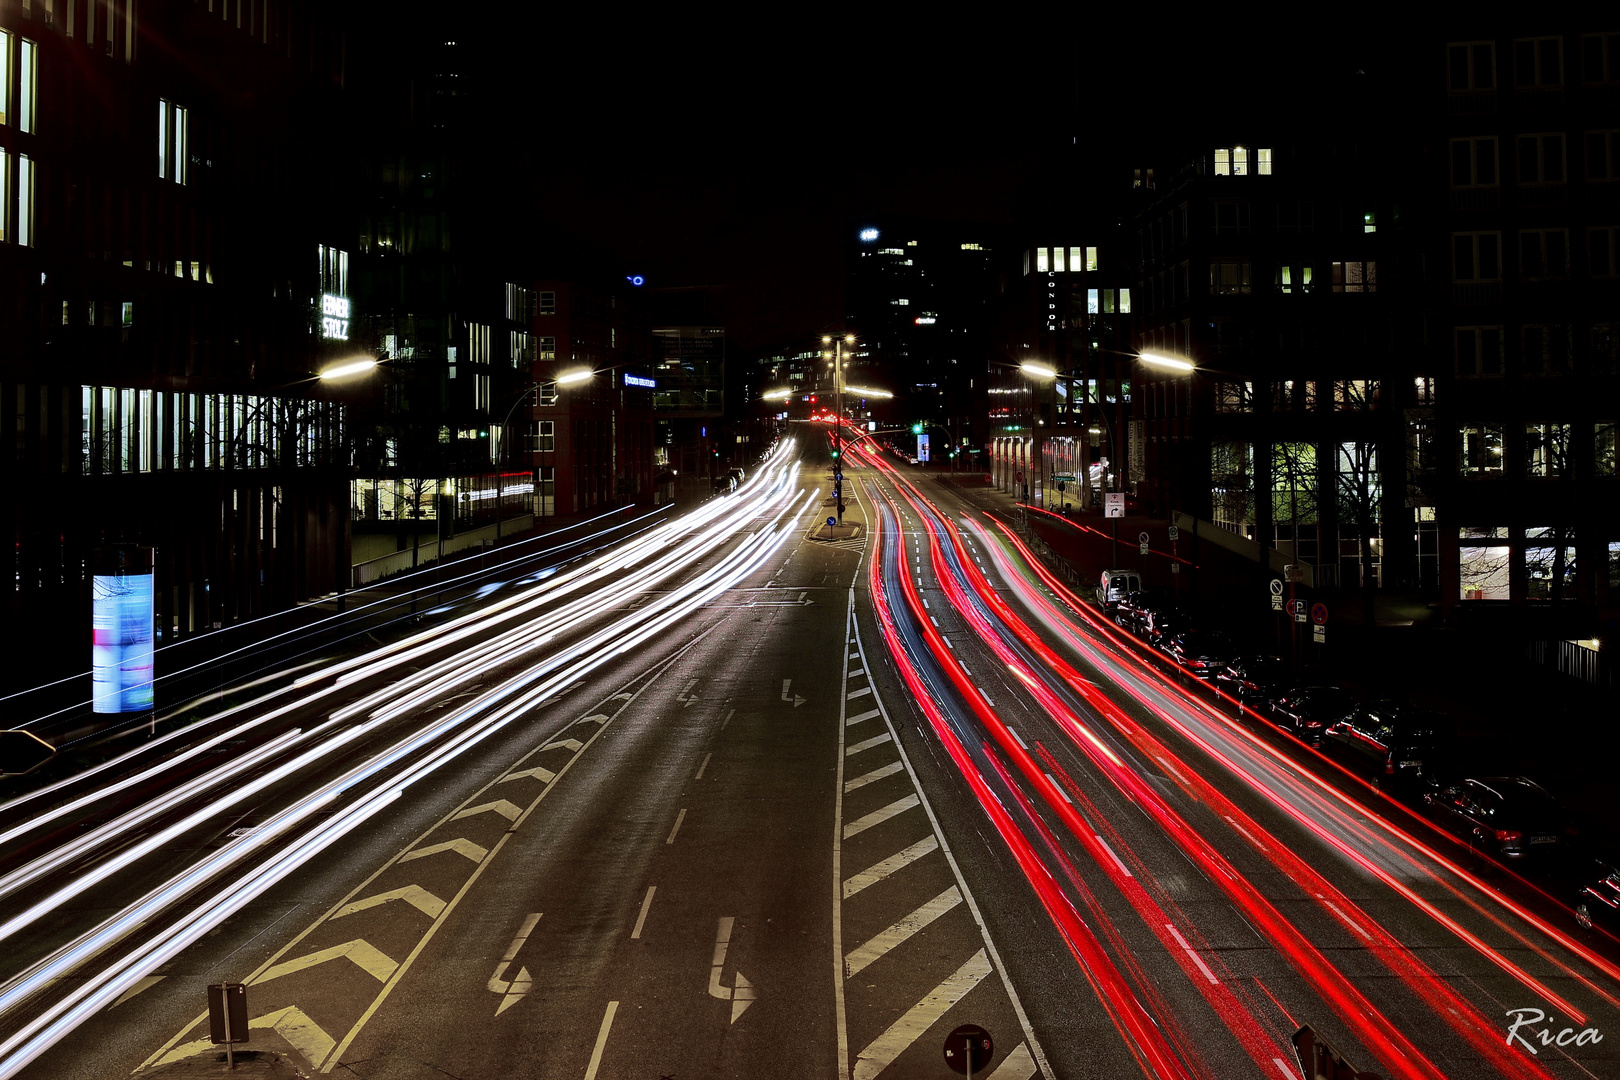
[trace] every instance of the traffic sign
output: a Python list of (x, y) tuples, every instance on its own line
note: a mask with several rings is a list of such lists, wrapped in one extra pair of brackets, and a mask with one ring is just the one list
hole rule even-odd
[(250, 1042), (250, 1034), (244, 983), (222, 983), (209, 985), (207, 989), (210, 1025), (210, 1042), (229, 1044)]
[(1146, 547), (1150, 542), (1150, 537), (1148, 532), (1142, 531), (1139, 535), (1139, 543)]
[(1278, 579), (1274, 579), (1269, 582), (1268, 588), (1272, 596), (1276, 597), (1280, 597), (1284, 590), (1284, 585), (1282, 581)]
[(1307, 621), (1307, 607), (1305, 601), (1301, 600), (1292, 600), (1291, 610), (1297, 622), (1303, 623)]
[(1313, 635), (1313, 642), (1320, 644), (1325, 643), (1325, 626), (1321, 625), (1316, 625), (1312, 627)]
[(1073, 474), (1059, 473), (1053, 475), (1052, 479), (1057, 482), (1062, 483), (1074, 483), (1076, 479)]
[(0, 775), (15, 775), (29, 772), (51, 758), (56, 752), (52, 745), (30, 732), (19, 730), (0, 731)]
[(1124, 492), (1110, 492), (1104, 494), (1105, 506), (1105, 518), (1122, 518), (1124, 514)]
[(1168, 527), (1168, 538), (1173, 542), (1179, 539), (1179, 528), (1173, 524)]
[(1310, 617), (1312, 622), (1317, 626), (1325, 626), (1328, 620), (1329, 614), (1327, 606), (1323, 603), (1315, 603), (1310, 610)]
[(827, 526), (831, 527), (835, 527), (837, 523), (837, 517), (828, 517), (826, 522)]
[(1139, 546), (1141, 555), (1147, 555), (1150, 551), (1149, 544), (1145, 542), (1141, 542)]
[(972, 1078), (976, 1070), (983, 1070), (992, 1059), (994, 1047), (990, 1033), (978, 1025), (966, 1024), (955, 1028), (946, 1038), (944, 1046), (944, 1058), (948, 1068)]

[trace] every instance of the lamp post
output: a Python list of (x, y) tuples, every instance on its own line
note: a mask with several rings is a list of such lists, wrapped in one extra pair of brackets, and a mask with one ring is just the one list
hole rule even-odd
[(845, 344), (852, 345), (855, 341), (855, 334), (846, 334), (837, 340), (830, 335), (824, 335), (822, 341), (824, 345), (832, 344), (833, 350), (830, 354), (824, 350), (823, 357), (834, 359), (835, 406), (834, 492), (837, 525), (841, 526), (844, 507), (842, 495), (842, 425), (844, 421), (842, 359)]
[(536, 396), (548, 386), (554, 388), (585, 382), (594, 376), (595, 372), (589, 369), (574, 369), (560, 374), (553, 380), (535, 382), (520, 392), (509, 407), (498, 429), (497, 443), (494, 454), (497, 480), (497, 494), (495, 510), (495, 539), (498, 544), (502, 534), (504, 491), (504, 475), (501, 466), (510, 449), (508, 432), (511, 418), (519, 405), (532, 396)]

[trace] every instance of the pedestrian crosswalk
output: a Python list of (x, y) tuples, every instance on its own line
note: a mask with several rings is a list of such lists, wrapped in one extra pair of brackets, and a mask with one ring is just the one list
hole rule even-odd
[(943, 1036), (962, 1023), (995, 1024), (1003, 1030), (996, 1056), (981, 1075), (997, 1080), (1028, 1080), (1042, 1070), (1042, 1054), (1007, 983), (971, 896), (905, 756), (852, 618), (845, 664), (838, 825), (837, 937), (843, 1002), (841, 1080), (897, 1080), (901, 1076), (937, 1074)]

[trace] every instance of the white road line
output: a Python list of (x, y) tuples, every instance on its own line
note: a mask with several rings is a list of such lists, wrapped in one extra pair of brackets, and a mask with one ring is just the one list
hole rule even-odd
[(855, 677), (867, 674), (864, 668), (858, 668), (848, 672), (848, 677)]
[(666, 840), (667, 845), (671, 844), (675, 841), (676, 835), (684, 819), (686, 808), (682, 808), (679, 812), (672, 828)]
[[(1008, 728), (1009, 731), (1023, 750), (1029, 751), (1029, 747), (1015, 729)], [(981, 689), (981, 695), (983, 692)]]
[(991, 972), (992, 968), (982, 948), (960, 968), (921, 1000), (859, 1054), (854, 1072), (854, 1080), (873, 1080), (952, 1006), (959, 1001)]
[(937, 629), (939, 625), (936, 618), (931, 615), (929, 615), (930, 621), (934, 626)]
[(1248, 839), (1256, 848), (1263, 853), (1269, 851), (1264, 844), (1263, 844), (1234, 819), (1229, 815), (1224, 816), (1228, 822)]
[(724, 730), (729, 721), (735, 713), (735, 709), (729, 711), (721, 723), (720, 730)]
[(981, 695), (988, 704), (994, 709), (994, 704), (982, 687), (978, 689)]
[(900, 772), (903, 768), (903, 763), (895, 761), (845, 782), (843, 787), (845, 794)]
[(855, 725), (880, 716), (880, 711), (874, 709), (848, 718), (845, 722), (845, 727), (851, 727)]
[(712, 756), (712, 752), (706, 754), (699, 768), (693, 779), (701, 779), (702, 776)]
[(656, 886), (649, 886), (630, 937), (634, 940), (639, 940), (656, 890)]
[(1330, 901), (1324, 900), (1324, 904), (1336, 914), (1342, 921), (1346, 923), (1366, 940), (1372, 940), (1372, 936), (1358, 924), (1344, 913), (1337, 905)]
[(1219, 980), (1208, 967), (1200, 956), (1187, 942), (1173, 924), (1165, 923), (1166, 928), (1176, 940), (1179, 945), (1188, 955), (1211, 984), (1219, 985)]
[(1073, 800), (1053, 776), (1049, 772), (1045, 774), (1048, 779), (1058, 791), (1061, 796), (1073, 806)]
[(987, 1080), (1027, 1080), (1035, 1074), (1037, 1066), (1026, 1043), (1021, 1042), (989, 1076)]
[(938, 839), (931, 834), (922, 840), (887, 858), (846, 880), (843, 884), (843, 897), (847, 899), (869, 886), (888, 877), (913, 862), (937, 850), (939, 846)]
[(846, 977), (852, 977), (961, 903), (963, 894), (954, 885), (845, 956)]
[(1274, 1057), (1273, 1060), (1284, 1077), (1288, 1080), (1300, 1080), (1297, 1072), (1280, 1057)]
[(954, 651), (954, 647), (948, 637), (942, 634), (941, 637), (944, 642), (948, 647)]
[(845, 825), (843, 831), (843, 838), (847, 840), (852, 837), (919, 805), (918, 797), (914, 793), (905, 797)]
[(1094, 837), (1111, 858), (1125, 876), (1130, 877), (1134, 876), (1128, 868), (1119, 857), (1107, 843), (1099, 834), (1094, 834)]
[(618, 1001), (610, 1001), (607, 1006), (594, 1048), (584, 1076), (584, 1080), (594, 1080), (599, 1069), (603, 1053), (619, 1003)]
[(869, 685), (847, 693), (846, 700), (852, 700), (859, 697), (871, 694), (873, 692), (872, 687)]
[(845, 756), (849, 757), (887, 742), (891, 741), (891, 734), (886, 733), (849, 746), (845, 749)]
[(922, 602), (925, 609), (929, 608), (929, 604), (926, 598), (922, 598)]

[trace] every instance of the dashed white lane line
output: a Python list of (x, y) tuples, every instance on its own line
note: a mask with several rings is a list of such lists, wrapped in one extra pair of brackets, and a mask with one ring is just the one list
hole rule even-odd
[(1211, 984), (1219, 985), (1219, 980), (1208, 967), (1199, 955), (1187, 942), (1173, 924), (1165, 923), (1166, 928)]
[(706, 754), (693, 779), (701, 779), (712, 756), (712, 752)]
[(1124, 876), (1129, 877), (1133, 877), (1134, 875), (1102, 837), (1097, 834), (1093, 836), (1114, 862)]
[(666, 845), (673, 844), (686, 814), (686, 808), (682, 808), (679, 812), (672, 828), (666, 840)]
[(994, 704), (982, 687), (981, 688), (977, 688), (987, 704), (994, 708)]
[(869, 886), (888, 877), (926, 855), (938, 850), (940, 844), (935, 836), (929, 835), (920, 841), (845, 880), (843, 884), (843, 897), (847, 899)]
[(846, 955), (845, 961), (846, 977), (852, 977), (961, 903), (963, 894), (954, 885)]
[(594, 1080), (600, 1067), (603, 1053), (619, 1003), (618, 1001), (610, 1001), (607, 1006), (594, 1048), (584, 1076), (584, 1080)]
[(847, 794), (859, 788), (878, 781), (902, 771), (903, 763), (896, 761), (845, 782), (843, 791)]
[[(1020, 746), (1022, 748), (1027, 751), (1030, 749), (1021, 737), (1016, 730), (1009, 728), (1009, 731)], [(981, 689), (981, 695), (983, 692)]]
[(913, 808), (919, 805), (919, 797), (914, 793), (844, 825), (843, 836), (846, 840)]
[(655, 894), (656, 886), (649, 886), (630, 937), (634, 940), (639, 940)]
[(1073, 800), (1070, 796), (1056, 780), (1051, 773), (1045, 773), (1046, 777), (1052, 783), (1054, 787), (1066, 801), (1073, 805)]

